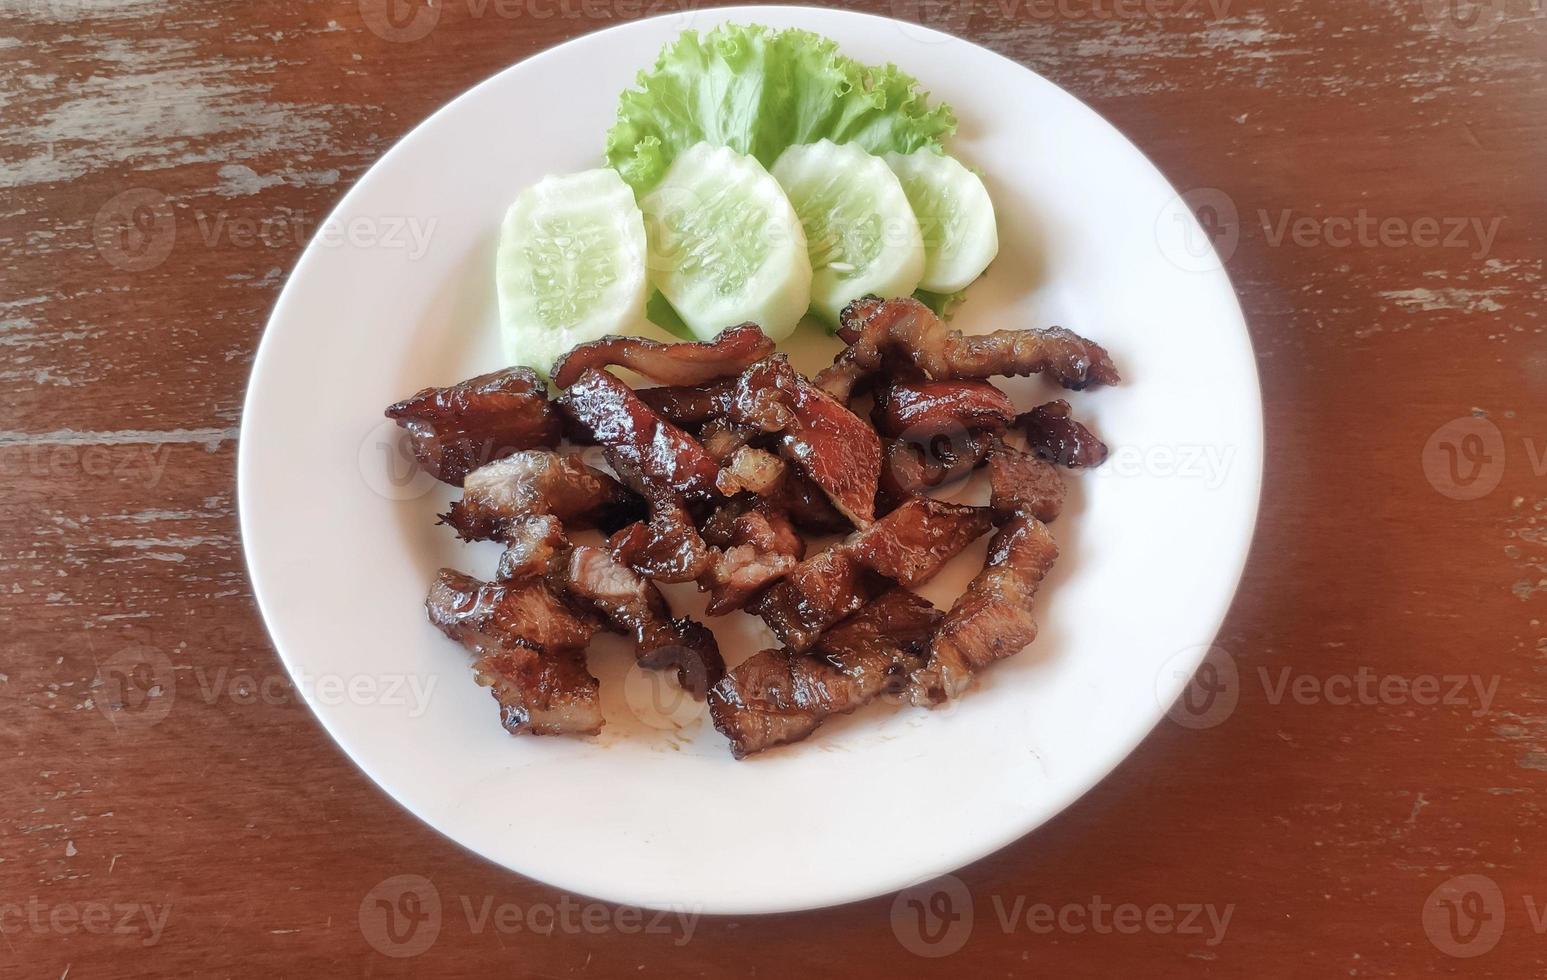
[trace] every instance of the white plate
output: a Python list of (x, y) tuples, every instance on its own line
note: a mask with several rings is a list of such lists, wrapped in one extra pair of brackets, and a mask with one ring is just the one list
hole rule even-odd
[[(1248, 552), (1261, 474), (1261, 408), (1250, 342), (1232, 289), (1186, 207), (1144, 156), (1090, 109), (1027, 69), (967, 42), (879, 17), (806, 8), (737, 8), (651, 19), (592, 34), (534, 57), (471, 89), (410, 133), (356, 184), (303, 255), (278, 302), (256, 358), (241, 429), (239, 485), (243, 538), (255, 592), (278, 652), (328, 732), (382, 788), (437, 830), (495, 862), (563, 889), (622, 903), (720, 913), (760, 913), (823, 906), (881, 894), (962, 866), (1024, 835), (1081, 795), (1128, 754), (1160, 718), (1218, 631)], [(698, 706), (652, 705), (621, 644), (601, 642), (590, 659), (602, 681), (608, 728), (597, 740), (511, 737), (500, 728), (491, 695), (473, 683), (465, 653), (426, 624), (421, 601), (439, 565), (492, 576), (494, 546), (461, 547), (433, 518), (449, 494), (404, 470), (384, 406), (416, 389), (499, 367), (491, 262), (501, 214), (520, 190), (546, 174), (596, 166), (619, 93), (683, 27), (707, 28), (726, 19), (823, 32), (860, 61), (898, 63), (962, 118), (952, 151), (983, 172), (999, 213), (1002, 252), (957, 319), (967, 329), (1061, 323), (1108, 346), (1126, 383), (1070, 398), (1115, 451), (1101, 470), (1071, 479), (1071, 504), (1053, 527), (1064, 554), (1036, 605), (1043, 632), (1031, 649), (985, 673), (980, 689), (945, 711), (872, 707), (828, 726), (807, 742), (738, 764)], [(982, 560), (982, 542), (923, 591), (947, 605)], [(715, 623), (730, 663), (772, 643), (756, 628)], [(816, 367), (832, 342), (802, 331), (791, 342), (800, 365)], [(1023, 407), (1044, 392), (1028, 382), (1011, 390)]]

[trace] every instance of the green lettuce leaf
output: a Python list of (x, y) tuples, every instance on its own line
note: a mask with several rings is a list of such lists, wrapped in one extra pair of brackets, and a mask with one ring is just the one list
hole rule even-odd
[(965, 299), (965, 290), (961, 290), (951, 293), (942, 293), (934, 292), (920, 288), (913, 293), (914, 297), (928, 307), (940, 318), (949, 320), (954, 317), (957, 309)]
[(606, 136), (607, 160), (639, 194), (655, 186), (677, 154), (700, 141), (728, 146), (769, 166), (787, 146), (824, 139), (856, 143), (871, 153), (908, 152), (927, 146), (938, 149), (957, 123), (948, 105), (931, 105), (915, 80), (892, 65), (867, 66), (839, 53), (834, 41), (797, 28), (777, 31), (758, 25), (723, 25), (702, 36), (691, 29), (662, 51), (653, 69), (639, 73), (637, 87), (621, 94), (618, 120)]

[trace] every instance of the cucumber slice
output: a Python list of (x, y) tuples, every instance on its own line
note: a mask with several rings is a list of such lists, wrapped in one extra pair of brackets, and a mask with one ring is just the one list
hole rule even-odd
[(995, 216), (990, 198), (980, 178), (951, 157), (925, 148), (906, 155), (890, 152), (884, 159), (899, 178), (923, 233), (926, 259), (920, 286), (927, 291), (946, 294), (959, 291), (978, 278), (997, 254), (998, 244)]
[(771, 339), (782, 339), (792, 331), (809, 304), (812, 274), (801, 225), (780, 187), (755, 158), (700, 142), (677, 157), (659, 184), (639, 202), (645, 218), (651, 280), (694, 334), (708, 340), (725, 328), (749, 321), (757, 323)]
[(496, 278), (504, 353), (511, 364), (528, 366), (546, 374), (556, 358), (576, 345), (610, 333), (633, 334), (643, 320), (647, 292), (644, 224), (631, 190), (613, 169), (597, 169), (569, 175), (547, 177), (520, 194), (506, 215), (496, 256)]
[(771, 172), (785, 190), (804, 228), (813, 271), (812, 307), (832, 324), (849, 301), (872, 292), (883, 297), (908, 296), (918, 285), (926, 262), (920, 229), (898, 179), (884, 161), (852, 144), (838, 144), (825, 140), (815, 143), (791, 146), (774, 162)]

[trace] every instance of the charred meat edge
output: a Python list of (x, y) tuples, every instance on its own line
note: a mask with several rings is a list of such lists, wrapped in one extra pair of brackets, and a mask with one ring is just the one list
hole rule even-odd
[(604, 530), (614, 530), (644, 515), (644, 504), (609, 475), (585, 464), (579, 453), (560, 453), (550, 450), (523, 450), (476, 469), (463, 480), (463, 496), (440, 518), (465, 541), (502, 539), (509, 524), (537, 515), (553, 515), (571, 527), (601, 526)]
[(554, 384), (561, 389), (570, 387), (586, 369), (621, 366), (665, 385), (690, 386), (733, 375), (773, 352), (776, 345), (755, 324), (748, 323), (726, 329), (709, 342), (663, 343), (640, 337), (610, 335), (595, 341), (577, 345), (554, 363), (551, 377)]
[(1058, 556), (1058, 548), (1047, 527), (1031, 515), (1019, 514), (1002, 525), (991, 542), (985, 566), (954, 603), (930, 640), (927, 663), (914, 672), (907, 695), (914, 704), (935, 705), (961, 695), (972, 686), (976, 674), (998, 660), (1014, 655), (1034, 640), (1038, 632), (1031, 608), (1038, 589)]
[(511, 585), (485, 583), (452, 569), (441, 569), (425, 601), (431, 624), (478, 656), (474, 664), (475, 679), (490, 690), (500, 707), (501, 724), (514, 735), (596, 734), (604, 724), (599, 705), (599, 681), (586, 670), (582, 650), (596, 630), (595, 624), (572, 613), (539, 582)]
[(1107, 446), (1085, 426), (1072, 417), (1069, 402), (1060, 399), (1040, 405), (1019, 417), (1017, 421), (1026, 434), (1029, 446), (1037, 455), (1066, 467), (1095, 467), (1104, 462), (1108, 454)]
[(709, 704), (714, 725), (730, 742), (733, 755), (740, 759), (775, 746), (804, 739), (830, 717), (850, 712), (881, 696), (902, 693), (912, 672), (920, 663), (927, 639), (943, 614), (924, 599), (904, 589), (891, 589), (822, 636), (811, 656), (778, 649), (762, 650), (732, 670), (710, 693)]
[(849, 345), (814, 380), (819, 387), (842, 402), (847, 400), (860, 380), (882, 369), (888, 355), (897, 355), (932, 380), (983, 379), (997, 375), (1020, 376), (1044, 373), (1066, 388), (1078, 390), (1088, 386), (1117, 384), (1120, 378), (1107, 352), (1099, 345), (1061, 327), (1038, 330), (1002, 330), (980, 335), (967, 335), (947, 327), (932, 311), (911, 296), (884, 300), (868, 297), (851, 302), (840, 315), (840, 337)]
[(413, 454), (424, 469), (441, 482), (461, 486), (466, 475), (489, 462), (519, 450), (557, 446), (562, 435), (562, 422), (541, 378), (531, 369), (516, 367), (481, 375), (447, 387), (428, 387), (386, 409), (384, 413), (408, 433)]
[(749, 606), (792, 651), (804, 651), (815, 643), (820, 634), (885, 589), (887, 580), (907, 586), (921, 584), (992, 525), (988, 509), (947, 503), (915, 496), (879, 521), (803, 561)]

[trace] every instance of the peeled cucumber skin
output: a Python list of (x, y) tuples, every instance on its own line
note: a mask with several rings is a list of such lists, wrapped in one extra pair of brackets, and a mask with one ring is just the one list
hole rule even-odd
[[(576, 345), (612, 333), (637, 333), (643, 320), (647, 290), (645, 267), (646, 242), (642, 216), (627, 185), (609, 168), (548, 177), (522, 192), (506, 213), (497, 250), (495, 275), (500, 312), (502, 346), (509, 364), (531, 367), (546, 375), (555, 359)], [(566, 228), (595, 235), (613, 277), (593, 301), (574, 311), (575, 319), (567, 320), (552, 307), (585, 295), (581, 290), (570, 288), (576, 267), (559, 263), (553, 269), (554, 288), (540, 296), (535, 282), (540, 274), (533, 264), (533, 254), (554, 257), (563, 248), (550, 242), (546, 248), (533, 234), (534, 225), (548, 232)]]
[(895, 296), (911, 294), (918, 285), (926, 261), (921, 232), (899, 181), (884, 161), (855, 145), (823, 141), (786, 148), (771, 170), (790, 197), (806, 231), (813, 269), (812, 310), (831, 325), (836, 324), (841, 311), (851, 300), (869, 294)]
[(926, 262), (919, 288), (947, 295), (964, 289), (981, 275), (998, 253), (997, 227), (992, 203), (982, 180), (953, 157), (926, 149), (909, 154), (888, 153), (884, 159), (899, 177), (924, 233)]
[(650, 280), (696, 337), (710, 340), (724, 328), (748, 321), (757, 323), (767, 336), (778, 341), (791, 333), (810, 304), (811, 272), (803, 230), (780, 186), (754, 158), (700, 142), (677, 157), (659, 184), (639, 201), (645, 218)]

